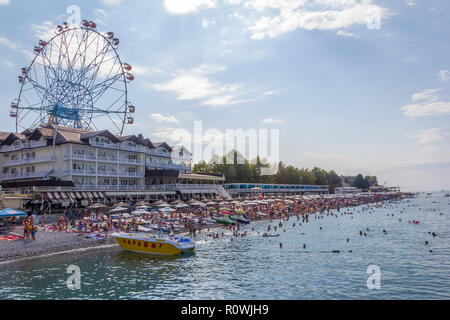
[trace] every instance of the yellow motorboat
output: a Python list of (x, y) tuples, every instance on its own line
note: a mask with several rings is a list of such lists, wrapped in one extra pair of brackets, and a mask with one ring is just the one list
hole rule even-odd
[(174, 255), (192, 252), (195, 250), (195, 243), (192, 239), (177, 236), (169, 237), (160, 237), (155, 235), (142, 233), (113, 233), (112, 236), (123, 249), (129, 251), (160, 255)]

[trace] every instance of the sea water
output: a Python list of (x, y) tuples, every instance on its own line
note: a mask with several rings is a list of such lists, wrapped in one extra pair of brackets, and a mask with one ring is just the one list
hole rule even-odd
[[(335, 214), (316, 220), (312, 215), (307, 224), (293, 217), (275, 232), (281, 235), (275, 239), (262, 237), (268, 226), (278, 225), (279, 220), (257, 222), (241, 227), (241, 232), (248, 231), (248, 237), (231, 238), (229, 232), (222, 238), (214, 240), (207, 235), (212, 232), (221, 233), (220, 229), (203, 230), (195, 239), (197, 243), (196, 254), (176, 257), (157, 257), (123, 251), (117, 246), (29, 259), (0, 265), (0, 299), (259, 299), (450, 299), (450, 197), (445, 197), (445, 192), (437, 192), (430, 195), (422, 193), (411, 199), (385, 204), (379, 208), (357, 207), (331, 211)], [(73, 266), (79, 270), (79, 289), (73, 286)], [(410, 224), (409, 220), (418, 220), (420, 224)], [(359, 231), (365, 232), (368, 236), (361, 236)]]

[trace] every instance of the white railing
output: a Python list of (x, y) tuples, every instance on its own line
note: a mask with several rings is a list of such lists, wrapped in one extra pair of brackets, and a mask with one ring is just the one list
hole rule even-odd
[(21, 145), (9, 146), (2, 146), (0, 150), (2, 152), (11, 152), (21, 150), (25, 148), (25, 145), (23, 144), (19, 144)]
[(139, 165), (144, 165), (144, 161), (142, 160), (136, 159), (120, 158), (120, 163), (134, 164)]
[(180, 170), (190, 170), (191, 168), (185, 165), (179, 164), (172, 164), (153, 162), (147, 162), (146, 165), (147, 167), (158, 168), (162, 168)]
[(8, 174), (3, 176), (2, 180), (25, 179), (23, 178), (37, 178), (46, 176), (49, 172), (50, 171), (42, 171), (38, 172), (34, 172), (16, 173)]
[(119, 176), (122, 177), (129, 177), (142, 178), (146, 175), (144, 173), (134, 172), (120, 172)]
[(137, 146), (133, 146), (121, 145), (120, 148), (120, 150), (122, 150), (134, 152), (146, 152), (147, 150), (147, 148), (145, 147)]
[(65, 173), (69, 175), (80, 175), (85, 176), (83, 175), (90, 176), (96, 176), (97, 172), (96, 170), (77, 169), (76, 169), (77, 170), (73, 169), (71, 170), (66, 170)]
[(167, 153), (159, 151), (155, 149), (148, 149), (146, 152), (146, 154), (151, 155), (162, 156), (167, 157), (171, 157), (171, 153), (167, 152)]
[(13, 166), (18, 165), (35, 163), (44, 162), (48, 162), (53, 161), (53, 159), (57, 160), (51, 156), (46, 156), (48, 157), (36, 157), (24, 158), (6, 161), (1, 165), (6, 166)]
[(47, 146), (47, 141), (39, 141), (33, 142), (35, 141), (31, 141), (29, 142), (21, 143), (17, 145), (7, 146), (6, 145), (1, 147), (0, 150), (0, 152), (12, 152), (21, 150), (27, 148), (32, 148), (43, 147)]
[(111, 171), (103, 171), (99, 170), (98, 172), (97, 170), (97, 176), (116, 176), (118, 175), (117, 171), (109, 170)]
[(81, 154), (72, 154), (72, 157), (70, 154), (66, 154), (65, 156), (65, 160), (69, 159), (78, 160), (92, 161), (96, 161), (96, 157), (95, 155)]
[(108, 157), (98, 156), (98, 157), (97, 161), (100, 162), (108, 162), (117, 163), (117, 158), (115, 157)]
[(91, 142), (90, 145), (96, 147), (112, 149), (118, 150), (119, 149), (119, 145), (115, 144), (104, 143), (96, 142)]
[(47, 146), (47, 141), (35, 141), (37, 142), (30, 141), (29, 144), (31, 148), (34, 148)]

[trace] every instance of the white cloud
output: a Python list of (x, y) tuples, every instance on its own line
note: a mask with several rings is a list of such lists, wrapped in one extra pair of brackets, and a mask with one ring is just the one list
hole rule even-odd
[(1, 58), (0, 60), (4, 66), (8, 67), (9, 68), (13, 68), (15, 67), (14, 64), (7, 60), (3, 60), (3, 62)]
[(115, 6), (119, 4), (125, 0), (101, 0), (102, 3), (106, 6)]
[(450, 79), (450, 71), (446, 69), (443, 69), (442, 71), (441, 69), (438, 75), (441, 81), (445, 81), (449, 79)]
[(440, 99), (436, 96), (432, 94), (438, 92), (442, 89), (428, 89), (422, 92), (413, 94), (412, 97), (412, 101), (426, 101), (430, 102), (439, 100)]
[(156, 129), (156, 131), (152, 132), (151, 136), (162, 140), (167, 142), (168, 141), (173, 141), (172, 139), (173, 135), (176, 130), (179, 130), (179, 128), (158, 128), (160, 129)]
[(175, 116), (171, 115), (169, 115), (165, 116), (161, 114), (156, 114), (150, 114), (149, 117), (154, 120), (158, 122), (178, 123), (179, 123), (179, 121)]
[(414, 0), (406, 0), (405, 3), (405, 5), (412, 7), (414, 7), (416, 5)]
[(436, 115), (443, 115), (450, 114), (450, 102), (436, 101), (438, 102), (434, 102), (422, 104), (414, 104), (405, 106), (401, 108), (401, 109), (406, 116), (411, 117), (429, 116)]
[(433, 94), (441, 90), (442, 89), (429, 89), (422, 92), (413, 94), (412, 97), (412, 101), (418, 103), (407, 105), (401, 108), (405, 116), (412, 117), (428, 116), (437, 115), (443, 115), (450, 114), (450, 102), (440, 101), (439, 97)]
[(443, 139), (444, 135), (441, 128), (430, 128), (432, 129), (427, 129), (421, 130), (416, 133), (407, 133), (406, 135), (414, 140), (419, 144), (429, 144), (427, 143), (438, 141)]
[(10, 4), (10, 0), (0, 0), (0, 5), (6, 5)]
[(155, 90), (160, 91), (175, 92), (178, 96), (177, 100), (203, 100), (202, 105), (218, 106), (221, 105), (231, 105), (245, 102), (250, 100), (241, 100), (237, 99), (238, 91), (242, 88), (242, 84), (221, 84), (213, 82), (207, 77), (208, 74), (212, 74), (226, 69), (225, 67), (207, 64), (188, 70), (180, 70), (175, 74), (173, 79), (165, 83), (159, 84), (155, 84), (152, 86)]
[(358, 37), (356, 34), (349, 32), (348, 32), (344, 30), (338, 30), (337, 35), (347, 37), (359, 38)]
[(272, 95), (276, 94), (280, 92), (280, 90), (272, 90), (264, 92), (264, 95)]
[(203, 19), (202, 22), (202, 27), (206, 29), (207, 28), (209, 24), (207, 20), (205, 19)]
[(176, 15), (193, 13), (197, 11), (202, 8), (213, 8), (217, 5), (215, 0), (165, 0), (164, 3), (166, 10), (171, 13)]
[(45, 21), (40, 24), (33, 24), (32, 23), (31, 28), (34, 33), (36, 37), (36, 38), (41, 39), (46, 41), (52, 38), (55, 34), (56, 29), (56, 25), (50, 21)]
[(94, 21), (95, 21), (97, 25), (105, 25), (107, 20), (109, 19), (109, 15), (108, 14), (105, 10), (101, 9), (95, 9), (93, 10), (94, 16)]
[(285, 120), (275, 119), (269, 118), (267, 118), (263, 120), (263, 123), (266, 124), (282, 124), (286, 122)]
[(323, 30), (333, 30), (345, 28), (355, 24), (368, 24), (370, 18), (375, 16), (386, 17), (389, 13), (387, 9), (372, 4), (372, 0), (365, 0), (361, 1), (353, 0), (317, 0), (313, 1), (299, 0), (281, 0), (277, 1), (273, 0), (250, 0), (243, 5), (258, 12), (263, 12), (267, 9), (278, 10), (280, 14), (273, 16), (263, 16), (256, 20), (248, 29), (252, 34), (252, 39), (263, 39), (267, 37), (275, 38), (281, 34), (299, 29), (312, 30), (316, 29)]
[(12, 41), (4, 37), (0, 37), (0, 45), (2, 45), (14, 50), (17, 50), (17, 45)]

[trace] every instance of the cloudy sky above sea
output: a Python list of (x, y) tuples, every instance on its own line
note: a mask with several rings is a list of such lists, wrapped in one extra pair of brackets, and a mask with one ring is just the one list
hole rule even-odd
[(67, 8), (72, 5), (80, 7), (82, 19), (97, 21), (99, 31), (113, 31), (120, 40), (119, 51), (122, 60), (131, 64), (136, 78), (129, 88), (129, 99), (136, 107), (135, 125), (127, 127), (125, 134), (142, 133), (155, 141), (170, 141), (174, 129), (181, 128), (194, 132), (194, 121), (203, 121), (203, 130), (215, 128), (222, 132), (228, 129), (280, 129), (280, 158), (284, 163), (307, 168), (317, 166), (346, 175), (362, 173), (379, 176), (379, 182), (401, 186), (405, 190), (450, 190), (450, 2), (446, 0), (143, 0), (40, 1), (22, 0), (0, 0), (0, 97), (4, 117), (0, 131), (15, 131), (14, 122), (8, 117), (11, 101), (17, 98), (20, 88), (17, 79), (21, 68), (30, 64), (34, 47), (41, 38), (54, 34), (55, 26), (68, 18)]

